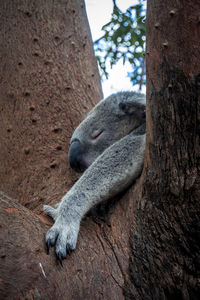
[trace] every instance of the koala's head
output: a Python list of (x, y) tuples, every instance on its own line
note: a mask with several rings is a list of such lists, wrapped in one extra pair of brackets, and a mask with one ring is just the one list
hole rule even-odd
[(136, 128), (145, 123), (145, 95), (133, 92), (119, 92), (121, 93), (114, 94), (105, 99), (100, 101), (76, 129), (72, 135), (69, 153), (69, 159), (70, 165), (76, 172), (82, 172), (91, 165), (98, 156), (107, 148), (118, 140), (127, 135)]

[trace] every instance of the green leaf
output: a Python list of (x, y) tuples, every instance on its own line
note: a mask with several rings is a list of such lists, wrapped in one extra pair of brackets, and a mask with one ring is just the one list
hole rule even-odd
[(106, 67), (108, 62), (112, 68), (118, 61), (122, 59), (124, 64), (127, 60), (132, 66), (133, 71), (128, 73), (128, 77), (129, 77), (133, 84), (137, 84), (141, 87), (146, 82), (144, 63), (144, 59), (143, 55), (145, 51), (145, 33), (146, 29), (143, 21), (145, 14), (144, 5), (143, 7), (144, 2), (139, 1), (139, 4), (131, 6), (123, 13), (116, 5), (114, 8), (110, 21), (102, 27), (103, 32), (103, 36), (98, 40), (94, 42), (94, 46), (97, 59), (101, 74), (103, 74), (102, 76), (107, 78), (109, 74), (108, 73)]

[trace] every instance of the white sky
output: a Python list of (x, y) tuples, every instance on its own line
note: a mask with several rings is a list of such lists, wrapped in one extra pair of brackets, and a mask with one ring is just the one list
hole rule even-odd
[[(103, 25), (110, 21), (111, 15), (113, 8), (113, 0), (85, 0), (86, 8), (89, 22), (92, 35), (94, 41), (101, 37), (103, 33), (101, 29)], [(112, 93), (119, 91), (134, 90), (134, 88), (130, 80), (127, 76), (127, 72), (133, 70), (127, 62), (124, 66), (121, 60), (111, 69), (108, 69), (109, 79), (102, 82), (103, 91), (104, 93), (104, 97), (106, 97)], [(124, 11), (130, 6), (138, 3), (138, 0), (117, 0), (116, 3), (119, 8)], [(145, 89), (142, 91), (145, 92)]]

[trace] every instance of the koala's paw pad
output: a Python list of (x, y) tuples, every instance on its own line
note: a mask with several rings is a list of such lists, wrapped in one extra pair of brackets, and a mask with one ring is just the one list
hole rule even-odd
[(47, 253), (49, 253), (49, 248), (51, 247), (55, 247), (55, 251), (56, 257), (61, 264), (62, 266), (62, 260), (66, 258), (66, 256), (71, 254), (71, 252), (75, 249), (79, 230), (79, 225), (69, 224), (64, 225), (60, 225), (55, 223), (51, 229), (47, 232), (46, 237), (46, 241)]

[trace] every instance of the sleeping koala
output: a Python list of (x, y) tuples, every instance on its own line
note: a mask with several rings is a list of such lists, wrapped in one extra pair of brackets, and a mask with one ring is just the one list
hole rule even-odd
[(85, 172), (69, 191), (54, 208), (48, 205), (44, 205), (43, 209), (47, 214), (53, 218), (55, 222), (51, 229), (46, 233), (46, 245), (48, 254), (50, 246), (54, 246), (57, 259), (62, 263), (62, 260), (75, 249), (81, 220), (86, 213), (94, 206), (100, 202), (114, 196), (129, 186), (141, 173), (143, 166), (145, 146), (145, 126), (146, 122), (145, 113), (145, 95), (133, 92), (120, 92), (100, 101), (77, 128), (72, 136), (69, 151), (69, 162), (71, 167), (78, 172)]

